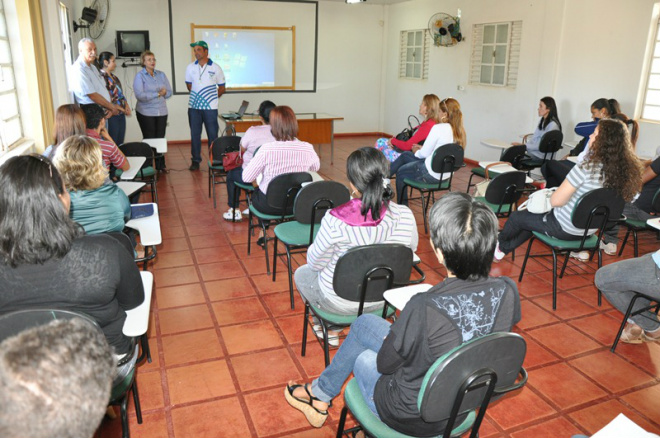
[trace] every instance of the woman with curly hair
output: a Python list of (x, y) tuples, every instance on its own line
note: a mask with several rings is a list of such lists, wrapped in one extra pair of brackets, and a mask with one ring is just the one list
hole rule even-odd
[[(571, 221), (571, 214), (579, 199), (588, 192), (602, 187), (612, 189), (628, 203), (639, 192), (642, 181), (642, 172), (641, 165), (634, 153), (627, 127), (623, 122), (613, 119), (602, 119), (590, 137), (590, 150), (584, 161), (573, 168), (551, 198), (552, 209), (549, 213), (535, 214), (525, 210), (512, 213), (499, 236), (494, 258), (498, 261), (530, 238), (533, 231), (542, 232), (552, 237), (564, 240), (580, 240), (585, 230), (576, 228)], [(581, 259), (580, 254), (570, 254)]]

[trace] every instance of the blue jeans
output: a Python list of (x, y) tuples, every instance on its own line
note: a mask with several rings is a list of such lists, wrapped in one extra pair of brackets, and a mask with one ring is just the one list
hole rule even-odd
[(424, 160), (416, 160), (416, 161), (406, 164), (400, 167), (396, 174), (397, 203), (403, 205), (408, 205), (408, 200), (407, 189), (404, 185), (404, 179), (409, 179), (420, 182), (427, 183), (438, 183), (437, 179), (430, 175), (426, 167)]
[(118, 147), (124, 143), (126, 128), (126, 116), (123, 114), (119, 114), (108, 119), (108, 133)]
[(362, 314), (352, 325), (348, 335), (340, 347), (332, 361), (319, 377), (312, 382), (312, 393), (322, 401), (328, 403), (340, 393), (343, 385), (353, 371), (361, 392), (367, 404), (374, 414), (378, 416), (373, 397), (375, 386), (381, 375), (377, 370), (376, 360), (377, 354), (390, 330), (390, 323), (384, 319), (374, 315)]
[[(242, 176), (242, 167), (238, 167), (227, 172), (226, 183), (228, 195), (228, 206), (231, 208), (238, 208), (238, 200), (234, 198), (234, 194), (236, 186), (235, 183), (244, 183)], [(240, 190), (239, 192), (239, 198), (240, 196)]]
[(549, 236), (564, 240), (580, 240), (582, 236), (576, 236), (565, 232), (554, 215), (553, 211), (543, 214), (538, 214), (532, 213), (526, 210), (512, 212), (498, 238), (499, 244), (499, 249), (506, 254), (514, 250), (532, 237), (534, 231), (543, 233)]
[(390, 178), (397, 174), (397, 172), (401, 167), (405, 165), (413, 162), (420, 161), (420, 159), (416, 157), (411, 151), (405, 151), (393, 162), (390, 165)]
[(217, 138), (219, 129), (218, 116), (217, 110), (203, 110), (188, 108), (188, 116), (191, 133), (191, 149), (192, 161), (199, 163), (202, 161), (201, 152), (201, 139), (202, 125), (205, 126), (209, 147), (216, 138)]
[[(654, 217), (652, 215), (641, 209), (634, 204), (628, 202), (624, 204), (624, 209), (622, 213), (624, 215), (629, 219), (641, 221), (646, 221)], [(604, 243), (617, 243), (619, 239), (618, 238), (618, 233), (621, 226), (617, 223), (613, 227), (605, 231), (603, 238)]]
[[(653, 259), (651, 253), (640, 257), (624, 260), (610, 264), (601, 268), (596, 272), (595, 279), (596, 286), (605, 296), (608, 301), (622, 313), (625, 313), (635, 292), (639, 292), (651, 297), (655, 300), (660, 300), (660, 270)], [(654, 331), (660, 328), (660, 323), (653, 312), (648, 311), (630, 318), (646, 331)], [(634, 311), (650, 305), (649, 300), (640, 298), (635, 301)]]

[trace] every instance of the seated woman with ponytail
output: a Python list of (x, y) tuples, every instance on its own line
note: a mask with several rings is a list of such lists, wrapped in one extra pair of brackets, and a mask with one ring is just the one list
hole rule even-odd
[[(333, 277), (335, 267), (340, 256), (353, 247), (364, 245), (384, 243), (397, 243), (407, 245), (415, 252), (418, 242), (418, 233), (414, 217), (410, 209), (389, 201), (393, 196), (389, 178), (389, 163), (383, 154), (374, 148), (365, 147), (352, 152), (347, 159), (347, 175), (350, 185), (352, 200), (329, 211), (324, 217), (314, 242), (307, 251), (307, 263), (295, 271), (295, 283), (300, 294), (310, 305), (335, 313), (350, 315), (357, 313), (359, 303), (348, 301), (338, 296), (333, 289)], [(382, 307), (383, 303), (365, 303), (364, 312), (370, 312)]]

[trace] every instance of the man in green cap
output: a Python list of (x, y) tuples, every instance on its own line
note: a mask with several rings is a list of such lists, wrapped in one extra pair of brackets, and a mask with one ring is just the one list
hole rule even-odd
[(188, 112), (189, 123), (191, 131), (191, 147), (192, 161), (189, 171), (199, 170), (201, 159), (201, 139), (202, 125), (205, 126), (209, 146), (217, 138), (219, 129), (218, 118), (218, 100), (225, 91), (225, 76), (220, 66), (208, 58), (208, 46), (206, 42), (201, 40), (190, 44), (194, 49), (194, 55), (197, 60), (187, 66), (185, 78), (187, 87), (190, 92)]

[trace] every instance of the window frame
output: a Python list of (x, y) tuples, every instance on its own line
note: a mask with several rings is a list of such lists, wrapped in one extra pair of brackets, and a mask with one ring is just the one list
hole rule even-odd
[[(480, 85), (492, 87), (502, 87), (515, 88), (517, 85), (520, 60), (520, 56), (522, 33), (522, 20), (515, 20), (513, 21), (506, 21), (474, 24), (472, 31), (472, 50), (471, 55), (469, 83), (473, 85)], [(506, 42), (497, 42), (497, 36), (498, 26), (507, 25)], [(504, 62), (496, 62), (496, 47), (505, 47), (506, 50)], [(503, 67), (503, 83), (493, 83), (496, 67)], [(482, 81), (482, 69), (485, 65), (491, 68), (489, 82)], [(489, 26), (493, 28), (493, 42), (484, 42), (486, 35), (486, 30)], [(490, 62), (484, 63), (483, 60), (485, 46), (489, 50), (493, 50), (493, 54), (490, 58)]]
[[(6, 41), (8, 61), (0, 64), (0, 82), (4, 82), (3, 75), (3, 70), (8, 69), (11, 74), (12, 86), (6, 90), (0, 91), (0, 98), (7, 96), (13, 96), (15, 103), (16, 112), (6, 117), (0, 112), (0, 155), (3, 155), (20, 145), (25, 139), (25, 135), (21, 111), (21, 105), (16, 77), (14, 58), (12, 51), (10, 37), (6, 14), (6, 9), (2, 1), (0, 1), (0, 19), (3, 23), (2, 27), (5, 31), (5, 35), (0, 35), (0, 41)], [(18, 137), (6, 139), (9, 133), (6, 129), (5, 125), (12, 122), (16, 127), (16, 121), (18, 128)]]
[[(660, 15), (657, 10), (658, 6), (656, 5), (649, 35), (649, 40), (647, 46), (647, 51), (644, 62), (644, 79), (641, 86), (639, 104), (639, 120), (644, 122), (660, 124), (660, 103), (656, 104), (646, 103), (650, 92), (656, 92), (660, 99)], [(657, 118), (645, 117), (647, 107), (657, 108), (659, 112)], [(657, 88), (650, 88), (651, 84), (652, 76), (655, 76), (658, 82)], [(654, 62), (655, 61), (657, 72), (653, 73)]]
[[(428, 79), (429, 48), (430, 43), (427, 29), (414, 29), (412, 30), (404, 30), (400, 32), (400, 46), (399, 75), (399, 79), (424, 80)], [(415, 57), (417, 52), (421, 50), (421, 60), (408, 61), (407, 56), (410, 49), (413, 49), (413, 57)], [(413, 35), (413, 46), (408, 43), (410, 35)], [(415, 66), (419, 66), (419, 76), (415, 75)], [(408, 75), (408, 67), (412, 65), (412, 75)], [(421, 38), (421, 42), (417, 45), (417, 38), (418, 34)]]

